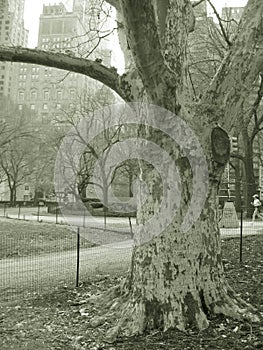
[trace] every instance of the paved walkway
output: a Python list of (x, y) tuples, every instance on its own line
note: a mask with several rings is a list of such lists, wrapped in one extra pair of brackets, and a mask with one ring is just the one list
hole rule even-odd
[[(83, 227), (90, 226), (94, 227), (103, 228), (104, 226), (104, 217), (96, 217), (88, 215), (67, 215), (66, 219), (63, 215), (55, 215), (46, 213), (46, 208), (41, 208), (40, 214), (38, 216), (38, 208), (24, 208), (22, 207), (19, 212), (19, 208), (6, 208), (5, 212), (4, 209), (0, 207), (0, 216), (6, 216), (10, 218), (25, 220), (36, 221), (40, 221), (50, 223), (68, 224), (69, 225)], [(130, 231), (129, 221), (128, 217), (107, 217), (107, 228), (118, 230)], [(131, 218), (132, 225), (136, 224), (136, 218)]]
[[(62, 214), (58, 216), (51, 214), (47, 214), (47, 209), (44, 207), (40, 209), (40, 215), (38, 215), (38, 208), (24, 208), (22, 207), (19, 213), (19, 208), (6, 208), (5, 213), (3, 208), (0, 208), (0, 217), (5, 215), (11, 218), (25, 220), (36, 221), (40, 221), (50, 223), (68, 224), (69, 225), (83, 227), (87, 227), (91, 226), (100, 228), (104, 228), (104, 218), (85, 215), (87, 216), (81, 215), (80, 216), (74, 215), (67, 215), (66, 219)], [(130, 233), (129, 221), (127, 217), (107, 217), (107, 228), (115, 230), (124, 230)], [(260, 233), (257, 231), (263, 230), (263, 221), (257, 221), (253, 223), (249, 221), (243, 221), (243, 234), (246, 235), (251, 234), (255, 234)], [(221, 235), (235, 235), (240, 234), (240, 228), (221, 228)], [(131, 218), (132, 227), (136, 225), (136, 218)]]

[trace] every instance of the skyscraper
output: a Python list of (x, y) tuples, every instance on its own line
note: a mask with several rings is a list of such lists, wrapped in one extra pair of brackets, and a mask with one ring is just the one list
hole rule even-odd
[[(24, 14), (24, 0), (0, 0), (0, 43), (4, 45), (27, 46), (28, 32), (24, 27), (24, 22), (23, 18)], [(14, 64), (6, 62), (2, 62), (0, 65), (0, 96), (12, 96), (12, 83), (15, 76), (15, 71), (19, 64)]]
[[(25, 104), (32, 110), (36, 111), (43, 121), (49, 121), (60, 114), (62, 109), (68, 109), (78, 102), (78, 97), (82, 94), (94, 89), (96, 85), (95, 82), (83, 75), (53, 68), (26, 64), (21, 63), (19, 68), (18, 81), (16, 91), (16, 100), (21, 110)], [(87, 29), (81, 19), (79, 12), (69, 12), (63, 4), (59, 3), (54, 5), (43, 5), (43, 10), (40, 16), (40, 20), (38, 40), (38, 48), (44, 50), (61, 52), (79, 57), (86, 57), (91, 50), (92, 40), (89, 40), (89, 35)], [(109, 64), (110, 58), (110, 53), (108, 49), (108, 55), (107, 59)], [(80, 11), (81, 7), (76, 7), (72, 9)]]

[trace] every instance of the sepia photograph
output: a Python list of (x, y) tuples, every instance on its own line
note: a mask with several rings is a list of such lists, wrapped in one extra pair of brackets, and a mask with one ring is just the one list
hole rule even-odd
[(263, 350), (263, 0), (0, 0), (0, 350)]

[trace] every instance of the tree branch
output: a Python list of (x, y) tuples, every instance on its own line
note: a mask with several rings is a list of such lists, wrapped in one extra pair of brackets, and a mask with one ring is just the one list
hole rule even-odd
[[(150, 96), (156, 101), (156, 98), (153, 93), (153, 87), (157, 87), (163, 78), (165, 68), (164, 59), (161, 50), (161, 45), (159, 40), (155, 12), (154, 8), (151, 1), (131, 0), (121, 0), (121, 6), (126, 28), (129, 28), (128, 39), (130, 49), (131, 48), (135, 62), (140, 74), (142, 80)], [(156, 94), (156, 88), (154, 92)]]
[(218, 20), (221, 31), (224, 38), (228, 46), (230, 47), (232, 44), (229, 39), (227, 35), (221, 20), (221, 18), (218, 13), (215, 7), (210, 0), (207, 0), (210, 5), (212, 8)]
[(192, 2), (192, 4), (191, 4), (193, 8), (199, 5), (205, 1), (206, 0), (201, 0), (197, 1)]
[(249, 0), (242, 17), (239, 26), (239, 32), (220, 68), (209, 87), (201, 102), (212, 107), (213, 112), (207, 115), (208, 123), (212, 124), (217, 123), (230, 132), (234, 127), (238, 133), (242, 125), (239, 126), (238, 119), (243, 112), (243, 103), (250, 95), (251, 91), (251, 87), (261, 72), (263, 72), (263, 33), (262, 29), (263, 25), (263, 2), (260, 0)]
[(125, 82), (126, 90), (121, 87), (122, 83), (122, 77), (117, 72), (116, 68), (113, 67), (109, 68), (95, 61), (90, 60), (67, 55), (68, 54), (61, 53), (49, 52), (37, 49), (33, 49), (18, 47), (9, 47), (0, 45), (0, 61), (21, 62), (42, 65), (70, 71), (82, 74), (99, 81), (113, 90), (122, 98), (126, 101), (130, 102), (129, 86), (127, 81)]

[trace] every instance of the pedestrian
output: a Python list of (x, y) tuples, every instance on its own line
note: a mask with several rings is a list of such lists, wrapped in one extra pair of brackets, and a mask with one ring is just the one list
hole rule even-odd
[(263, 217), (260, 212), (261, 201), (259, 200), (259, 196), (256, 194), (255, 194), (251, 197), (253, 197), (253, 202), (251, 202), (252, 206), (253, 204), (254, 210), (252, 218), (252, 222), (254, 222), (256, 218), (257, 217), (261, 217), (259, 218), (263, 219)]

